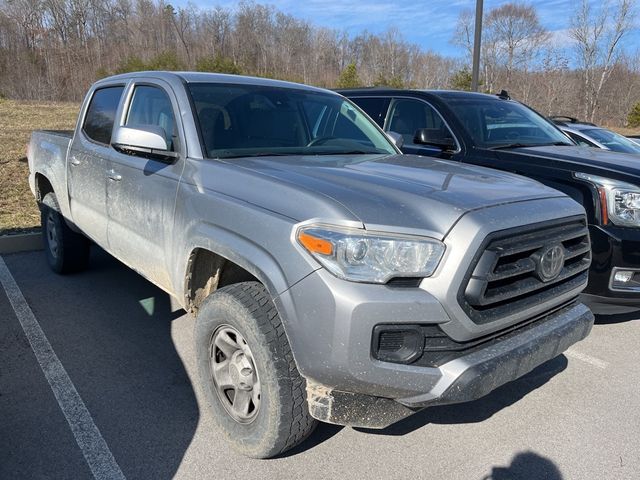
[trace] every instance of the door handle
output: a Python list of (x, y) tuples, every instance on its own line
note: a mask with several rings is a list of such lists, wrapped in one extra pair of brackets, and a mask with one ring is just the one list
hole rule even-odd
[(120, 181), (122, 180), (122, 176), (116, 173), (112, 170), (111, 170), (107, 172), (108, 174), (108, 178), (113, 181)]
[(73, 166), (77, 166), (81, 164), (80, 160), (75, 157), (71, 157), (70, 160), (70, 164)]

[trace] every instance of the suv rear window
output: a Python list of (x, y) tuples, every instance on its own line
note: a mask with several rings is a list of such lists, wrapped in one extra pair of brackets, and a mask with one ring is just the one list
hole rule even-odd
[(82, 129), (87, 136), (92, 140), (96, 142), (108, 145), (110, 142), (116, 111), (118, 107), (124, 86), (115, 86), (102, 88), (95, 91), (91, 100), (87, 111)]

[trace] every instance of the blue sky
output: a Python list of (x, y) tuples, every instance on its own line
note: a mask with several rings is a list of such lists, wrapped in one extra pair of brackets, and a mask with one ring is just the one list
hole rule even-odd
[[(374, 33), (382, 32), (391, 27), (398, 28), (406, 40), (444, 55), (458, 56), (462, 54), (450, 41), (459, 12), (464, 9), (475, 9), (475, 0), (425, 0), (421, 1), (395, 0), (361, 0), (354, 2), (339, 0), (279, 0), (265, 1), (259, 0), (255, 3), (269, 4), (284, 12), (317, 25), (341, 30), (346, 29), (351, 36), (365, 30)], [(566, 44), (566, 36), (563, 32), (568, 28), (574, 7), (579, 5), (581, 0), (545, 0), (534, 2), (542, 23), (548, 30), (554, 32), (557, 40)], [(238, 5), (238, 1), (224, 0), (190, 0), (193, 4), (201, 8), (212, 8), (217, 5), (232, 9)], [(636, 29), (624, 42), (627, 50), (634, 51), (640, 47), (640, 28)], [(484, 13), (495, 7), (508, 2), (496, 0), (484, 0)], [(173, 0), (173, 5), (186, 5), (188, 0)], [(603, 1), (591, 0), (594, 5), (601, 5)]]

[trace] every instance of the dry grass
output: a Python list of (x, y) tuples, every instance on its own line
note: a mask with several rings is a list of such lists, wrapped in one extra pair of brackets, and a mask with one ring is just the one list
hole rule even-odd
[(614, 127), (604, 127), (626, 136), (629, 135), (633, 135), (637, 136), (640, 135), (640, 127), (638, 128), (634, 128)]
[(26, 159), (26, 147), (32, 130), (41, 129), (73, 129), (79, 107), (77, 104), (53, 102), (22, 102), (0, 99), (0, 234), (12, 233), (30, 229), (39, 226), (39, 213), (33, 196), (28, 185), (28, 167)]

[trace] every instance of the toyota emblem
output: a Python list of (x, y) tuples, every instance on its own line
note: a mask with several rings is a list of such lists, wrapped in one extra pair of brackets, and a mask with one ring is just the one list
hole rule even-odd
[(557, 244), (547, 245), (533, 255), (536, 262), (536, 273), (539, 279), (544, 282), (548, 282), (556, 279), (562, 270), (564, 265), (565, 255), (565, 250), (562, 244)]

